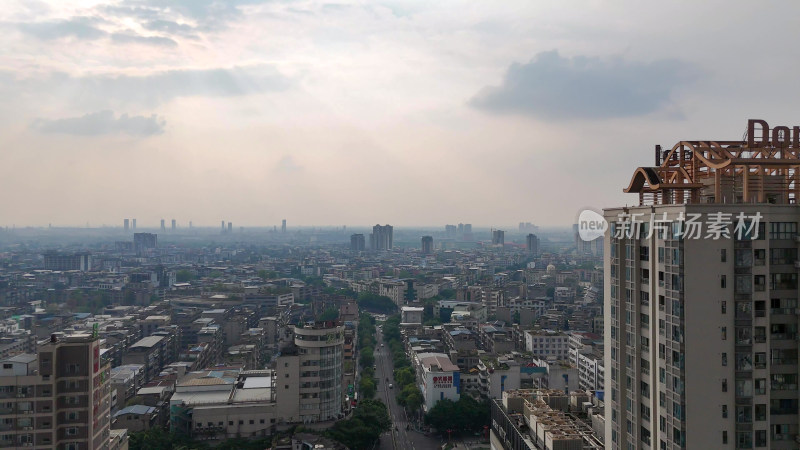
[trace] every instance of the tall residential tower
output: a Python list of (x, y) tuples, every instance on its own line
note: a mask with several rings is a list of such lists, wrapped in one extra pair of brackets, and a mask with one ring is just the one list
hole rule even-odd
[(771, 130), (764, 121), (750, 121), (747, 141), (681, 141), (668, 151), (656, 146), (656, 167), (638, 167), (625, 191), (639, 195), (639, 206), (604, 210), (609, 226), (605, 236), (605, 352), (606, 448), (615, 449), (753, 448), (798, 449), (798, 258), (798, 234), (800, 186), (800, 128), (777, 127)]

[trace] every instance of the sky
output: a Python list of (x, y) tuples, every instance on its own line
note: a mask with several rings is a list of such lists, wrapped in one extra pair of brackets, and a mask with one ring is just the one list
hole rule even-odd
[(636, 167), (653, 165), (654, 144), (670, 146), (683, 139), (733, 140), (742, 138), (748, 118), (764, 119), (772, 125), (800, 125), (797, 82), (800, 3), (791, 1), (517, 1), (487, 2), (435, 1), (173, 0), (67, 1), (5, 0), (0, 17), (0, 226), (122, 225), (123, 218), (137, 218), (139, 226), (155, 226), (162, 219), (215, 227), (222, 219), (240, 226), (302, 225), (306, 226), (390, 224), (401, 226), (472, 223), (478, 226), (513, 226), (522, 221), (545, 226), (570, 225), (584, 207), (603, 208), (637, 203), (636, 195), (623, 193)]

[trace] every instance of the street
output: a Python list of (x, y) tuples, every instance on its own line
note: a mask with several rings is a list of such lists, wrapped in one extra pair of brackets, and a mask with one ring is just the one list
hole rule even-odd
[(392, 422), (392, 429), (381, 436), (380, 450), (433, 450), (441, 447), (441, 442), (437, 437), (427, 436), (413, 429), (412, 425), (409, 430), (405, 429), (409, 423), (404, 408), (397, 403), (395, 389), (390, 389), (389, 384), (393, 383), (393, 362), (388, 345), (380, 346), (384, 343), (381, 331), (378, 327), (376, 330), (377, 346), (375, 357), (377, 388), (377, 398), (381, 399), (387, 406)]

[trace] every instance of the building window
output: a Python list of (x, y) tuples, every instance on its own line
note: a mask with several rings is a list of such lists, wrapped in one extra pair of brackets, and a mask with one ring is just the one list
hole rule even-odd
[(726, 288), (726, 275), (721, 275), (720, 280), (720, 287), (724, 289)]
[(728, 442), (728, 436), (727, 431), (723, 430), (722, 433), (722, 444), (727, 444)]
[(721, 327), (721, 338), (722, 340), (726, 340), (727, 338), (727, 328), (725, 327)]
[(755, 421), (765, 421), (767, 417), (767, 409), (766, 404), (756, 404), (754, 408), (754, 415)]
[(722, 418), (727, 418), (728, 416), (728, 407), (727, 405), (723, 405), (721, 406), (722, 414)]
[(770, 222), (770, 240), (789, 240), (794, 239), (797, 234), (797, 222)]
[(755, 433), (755, 447), (766, 447), (767, 445), (767, 435), (766, 430), (756, 430)]
[(774, 273), (770, 275), (771, 283), (770, 288), (773, 290), (793, 290), (797, 289), (797, 273)]
[(723, 352), (721, 355), (721, 358), (722, 366), (727, 366), (727, 353)]
[(727, 261), (727, 250), (725, 249), (721, 249), (720, 256), (721, 262), (723, 262), (723, 263)]

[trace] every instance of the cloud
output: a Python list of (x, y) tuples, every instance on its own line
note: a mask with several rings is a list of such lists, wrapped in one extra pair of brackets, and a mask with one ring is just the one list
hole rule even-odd
[(177, 42), (170, 38), (159, 36), (144, 36), (132, 33), (113, 33), (111, 37), (112, 42), (120, 44), (139, 44), (169, 47), (173, 47), (177, 46)]
[(94, 136), (116, 134), (125, 134), (138, 137), (146, 137), (164, 133), (165, 120), (156, 115), (146, 116), (130, 116), (123, 114), (116, 118), (112, 111), (105, 110), (77, 117), (58, 119), (38, 119), (32, 123), (31, 127), (39, 132), (47, 134), (64, 134), (82, 136)]
[(197, 38), (196, 31), (197, 31), (195, 27), (184, 23), (179, 23), (175, 21), (158, 19), (159, 20), (151, 20), (143, 22), (142, 25), (145, 29), (175, 35), (196, 39)]
[(486, 87), (470, 100), (471, 106), (493, 113), (521, 113), (545, 119), (593, 119), (636, 116), (655, 112), (669, 105), (673, 92), (680, 86), (692, 81), (698, 75), (693, 65), (674, 60), (659, 60), (647, 63), (626, 61), (620, 58), (605, 59), (584, 57), (563, 58), (556, 51), (540, 53), (526, 64), (515, 63), (510, 66), (501, 85)]
[(106, 36), (108, 34), (96, 26), (98, 19), (90, 17), (77, 16), (66, 20), (22, 23), (17, 24), (18, 29), (25, 34), (44, 40), (51, 40), (68, 37), (73, 37), (78, 39), (91, 40), (98, 39)]
[[(243, 17), (241, 6), (265, 3), (271, 0), (125, 0), (118, 5), (104, 9), (109, 12), (119, 15), (136, 18), (144, 22), (151, 21), (171, 21), (176, 18), (188, 19), (196, 25), (195, 29), (201, 29), (205, 31), (210, 31), (225, 28), (229, 21)], [(162, 26), (166, 25), (157, 23), (152, 26)], [(179, 30), (173, 26), (178, 31), (185, 32), (186, 30)], [(141, 24), (146, 27), (145, 23)]]
[(13, 73), (0, 71), (0, 80), (5, 79), (9, 82), (0, 84), (0, 92), (33, 96), (43, 93), (60, 92), (64, 95), (60, 98), (71, 105), (95, 109), (116, 109), (123, 105), (131, 104), (150, 108), (181, 97), (236, 97), (259, 93), (283, 91), (292, 86), (292, 81), (280, 73), (271, 65), (254, 65), (254, 66), (208, 69), (191, 69), (163, 71), (142, 75), (95, 74), (75, 76), (61, 72), (55, 72), (39, 77), (19, 78)]
[(303, 167), (296, 163), (294, 159), (291, 155), (284, 155), (278, 162), (275, 167), (276, 172), (293, 173), (298, 172), (303, 170)]

